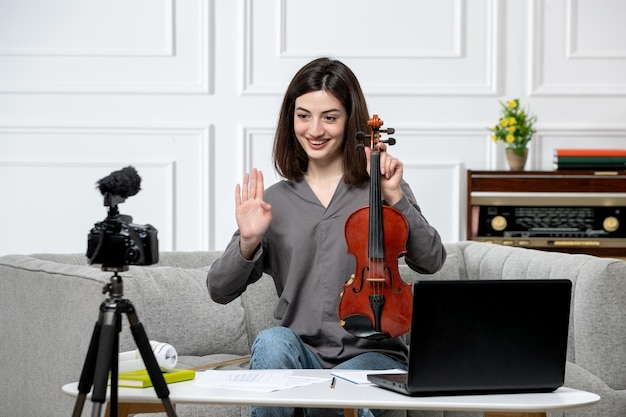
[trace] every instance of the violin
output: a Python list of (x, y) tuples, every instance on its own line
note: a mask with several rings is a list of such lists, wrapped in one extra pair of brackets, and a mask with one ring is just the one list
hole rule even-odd
[[(410, 330), (413, 294), (411, 285), (402, 281), (398, 267), (398, 258), (405, 253), (409, 229), (405, 218), (398, 210), (383, 204), (381, 190), (380, 159), (379, 143), (395, 144), (395, 139), (381, 140), (380, 133), (394, 134), (394, 128), (380, 129), (384, 122), (375, 114), (367, 123), (371, 130), (370, 137), (370, 187), (369, 206), (363, 207), (352, 213), (347, 219), (344, 232), (349, 252), (356, 257), (356, 271), (343, 286), (338, 308), (340, 323), (345, 330), (358, 337), (378, 340), (396, 337), (406, 333)], [(364, 132), (359, 132), (356, 137), (365, 138)]]

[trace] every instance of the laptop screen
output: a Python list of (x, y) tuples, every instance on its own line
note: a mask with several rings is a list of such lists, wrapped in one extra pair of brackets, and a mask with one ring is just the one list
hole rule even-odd
[(563, 384), (565, 368), (571, 292), (571, 282), (567, 280), (496, 280), (490, 281), (471, 280), (467, 281), (420, 281), (414, 284), (414, 291), (408, 384), (412, 390), (482, 392), (513, 392), (554, 390)]

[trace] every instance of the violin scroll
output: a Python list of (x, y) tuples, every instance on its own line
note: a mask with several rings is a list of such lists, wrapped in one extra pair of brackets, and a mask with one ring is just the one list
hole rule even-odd
[[(395, 133), (395, 128), (379, 129), (384, 123), (379, 117), (378, 115), (374, 114), (372, 119), (368, 120), (368, 125), (371, 129), (370, 138), (370, 148), (373, 150), (378, 150), (378, 143), (385, 143), (391, 146), (396, 145), (396, 139), (390, 137), (384, 140), (380, 138), (380, 134), (383, 133), (390, 135)], [(356, 135), (358, 141), (365, 142), (368, 135), (361, 131), (358, 131)], [(364, 146), (360, 144), (356, 147)]]

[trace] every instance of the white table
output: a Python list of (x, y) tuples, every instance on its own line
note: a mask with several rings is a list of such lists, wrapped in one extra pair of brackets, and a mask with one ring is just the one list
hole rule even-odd
[[(549, 411), (561, 411), (588, 408), (600, 401), (600, 397), (596, 394), (564, 387), (550, 393), (417, 397), (404, 396), (373, 385), (358, 385), (338, 378), (334, 388), (330, 387), (330, 370), (297, 370), (295, 374), (328, 379), (327, 381), (306, 386), (270, 392), (216, 388), (195, 387), (193, 380), (168, 385), (171, 403), (194, 403), (283, 407), (342, 408), (348, 410), (362, 408), (379, 409), (473, 411), (481, 411), (491, 416), (507, 415), (524, 416), (540, 416)], [(153, 388), (138, 389), (132, 388), (118, 388), (118, 403), (160, 403)], [(63, 392), (74, 397), (78, 394), (77, 387), (78, 383), (71, 383), (63, 386)], [(348, 411), (346, 415), (357, 415), (352, 411)]]

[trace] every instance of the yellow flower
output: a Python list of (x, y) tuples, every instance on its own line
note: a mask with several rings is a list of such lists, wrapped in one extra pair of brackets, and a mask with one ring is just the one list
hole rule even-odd
[(529, 115), (521, 105), (518, 98), (505, 101), (499, 101), (501, 108), (501, 114), (496, 125), (488, 129), (490, 138), (496, 143), (500, 141), (504, 142), (507, 149), (513, 149), (517, 150), (527, 148), (528, 144), (532, 139), (536, 131), (533, 125), (537, 122), (537, 117), (533, 115)]

